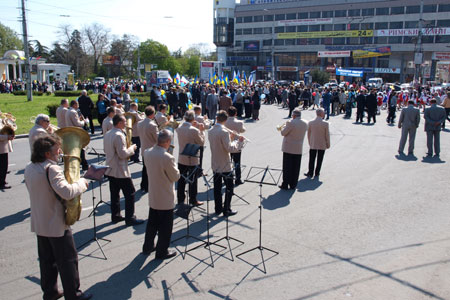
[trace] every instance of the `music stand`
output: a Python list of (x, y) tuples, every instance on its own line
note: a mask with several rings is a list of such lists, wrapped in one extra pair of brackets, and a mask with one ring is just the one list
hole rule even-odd
[[(77, 248), (79, 249), (93, 241), (95, 241), (103, 255), (104, 260), (108, 260), (98, 240), (102, 240), (107, 242), (111, 242), (111, 240), (103, 238), (99, 238), (97, 235), (96, 222), (96, 210), (99, 204), (103, 202), (102, 197), (96, 206), (95, 201), (96, 198), (94, 192), (94, 182), (98, 182), (101, 191), (102, 180), (105, 173), (108, 167), (106, 166), (91, 165), (90, 167), (84, 176), (86, 179), (90, 179), (91, 188), (92, 192), (92, 203), (94, 208), (89, 216), (93, 215), (93, 221), (94, 225), (93, 230), (93, 237), (86, 242)], [(100, 198), (102, 193), (100, 192)], [(93, 170), (90, 172), (88, 171)]]
[(91, 151), (87, 153), (90, 155), (96, 155), (97, 157), (97, 163), (100, 164), (101, 164), (100, 159), (100, 157), (106, 157), (106, 154), (103, 152), (96, 151), (98, 150), (94, 148), (90, 148), (91, 150)]
[[(259, 220), (259, 245), (251, 249), (245, 251), (237, 255), (238, 258), (244, 261), (240, 256), (253, 251), (255, 250), (259, 250), (260, 252), (264, 270), (257, 269), (263, 272), (263, 273), (267, 273), (266, 272), (265, 260), (263, 254), (263, 250), (266, 250), (273, 253), (277, 255), (280, 253), (276, 251), (263, 246), (262, 245), (262, 192), (262, 188), (263, 184), (268, 184), (272, 185), (272, 183), (268, 183), (264, 182), (264, 181), (266, 174), (270, 173), (269, 169), (269, 165), (262, 171), (264, 172), (262, 178), (259, 182), (260, 191), (259, 194), (260, 199), (259, 208), (260, 215)], [(249, 182), (253, 182), (255, 181), (251, 181)], [(272, 178), (273, 180), (273, 175)], [(276, 182), (275, 185), (277, 184)]]

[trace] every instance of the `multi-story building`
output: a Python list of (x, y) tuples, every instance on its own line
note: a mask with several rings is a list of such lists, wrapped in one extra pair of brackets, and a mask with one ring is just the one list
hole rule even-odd
[[(442, 60), (450, 60), (450, 0), (374, 0), (370, 1), (354, 0), (243, 0), (233, 8), (234, 17), (226, 20), (228, 30), (233, 30), (233, 36), (222, 34), (227, 37), (227, 43), (221, 43), (222, 47), (226, 46), (225, 68), (249, 71), (257, 70), (257, 78), (274, 79), (301, 80), (308, 69), (319, 68), (330, 73), (334, 78), (336, 67), (341, 68), (363, 71), (364, 80), (371, 77), (382, 77), (387, 81), (411, 82), (420, 63), (420, 76), (432, 80), (437, 70), (442, 69)], [(219, 31), (215, 30), (215, 43), (220, 39)], [(215, 7), (220, 7), (220, 0), (215, 0)], [(219, 28), (215, 20), (215, 29)]]

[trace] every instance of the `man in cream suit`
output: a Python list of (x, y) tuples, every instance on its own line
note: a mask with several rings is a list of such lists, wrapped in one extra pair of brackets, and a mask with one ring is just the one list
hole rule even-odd
[(185, 112), (184, 119), (185, 121), (176, 130), (178, 137), (179, 150), (178, 163), (178, 168), (180, 172), (180, 179), (178, 180), (177, 195), (178, 204), (184, 203), (185, 197), (185, 191), (186, 179), (193, 181), (189, 185), (189, 203), (195, 206), (201, 205), (204, 203), (197, 200), (197, 174), (196, 168), (199, 164), (199, 158), (183, 155), (181, 154), (184, 150), (187, 144), (195, 144), (203, 147), (205, 139), (204, 132), (204, 127), (201, 123), (197, 129), (193, 124), (194, 120), (194, 112), (192, 110)]
[[(325, 116), (324, 110), (320, 108), (316, 110), (316, 119), (308, 123), (308, 139), (310, 147), (309, 160), (309, 172), (304, 174), (310, 178), (314, 175), (317, 179), (319, 177), (324, 155), (326, 149), (330, 148), (330, 144), (329, 123), (323, 120)], [(314, 173), (314, 168), (316, 157), (317, 155), (317, 163)]]
[[(156, 249), (156, 259), (164, 259), (172, 257), (176, 255), (175, 251), (168, 252), (173, 226), (173, 214), (175, 203), (175, 192), (174, 183), (179, 179), (180, 175), (175, 163), (174, 157), (167, 151), (171, 143), (172, 133), (168, 130), (161, 130), (158, 135), (158, 143), (153, 147), (144, 151), (144, 164), (148, 164), (147, 168), (148, 172), (149, 186), (150, 187), (148, 197), (150, 207), (142, 253), (147, 256)], [(158, 241), (155, 249), (154, 240), (158, 233)]]
[(81, 194), (87, 190), (89, 184), (83, 177), (77, 182), (69, 184), (65, 178), (62, 168), (56, 165), (61, 151), (59, 138), (48, 135), (36, 140), (31, 157), (31, 162), (27, 166), (24, 174), (26, 186), (30, 197), (31, 221), (31, 231), (37, 235), (37, 243), (41, 278), (40, 282), (43, 293), (43, 299), (57, 299), (63, 297), (63, 292), (57, 290), (57, 277), (59, 273), (64, 291), (64, 299), (90, 299), (92, 295), (80, 292), (80, 285), (77, 253), (70, 227), (65, 224), (63, 202)]
[(62, 99), (59, 107), (57, 108), (56, 113), (57, 121), (57, 125), (59, 128), (63, 128), (66, 127), (65, 116), (69, 106), (68, 99)]
[[(133, 155), (137, 145), (134, 144), (127, 148), (126, 143), (126, 139), (124, 131), (123, 131), (126, 125), (126, 121), (124, 115), (115, 115), (113, 119), (114, 128), (105, 134), (103, 143), (106, 156), (106, 160), (105, 164), (109, 167), (105, 174), (108, 176), (110, 183), (109, 187), (111, 196), (111, 219), (113, 223), (116, 223), (125, 220), (126, 225), (129, 226), (137, 225), (144, 222), (140, 220), (137, 220), (134, 214), (134, 200), (135, 191), (128, 165), (128, 158)], [(120, 211), (120, 189), (123, 193), (125, 198), (125, 218), (122, 217)]]
[(8, 185), (6, 181), (6, 177), (8, 172), (8, 154), (9, 152), (13, 152), (12, 144), (12, 140), (13, 140), (15, 136), (10, 134), (0, 134), (0, 190), (9, 189), (12, 187)]
[(31, 129), (29, 133), (29, 142), (31, 153), (33, 149), (33, 143), (40, 137), (48, 135), (49, 133), (53, 133), (53, 131), (50, 126), (49, 128), (50, 123), (50, 119), (48, 115), (42, 114), (38, 114), (35, 120), (35, 124)]
[[(244, 133), (246, 129), (243, 122), (236, 119), (237, 109), (233, 106), (228, 107), (228, 118), (225, 124), (227, 128), (240, 134)], [(241, 180), (241, 150), (235, 151), (230, 152), (231, 158), (234, 165), (235, 179), (235, 185), (239, 185), (243, 183)], [(234, 140), (237, 140), (239, 137), (235, 136)]]
[[(169, 121), (167, 117), (166, 118), (167, 106), (166, 104), (162, 104), (159, 106), (159, 110), (156, 114), (154, 119), (157, 125), (159, 130), (163, 129), (168, 123)], [(171, 115), (170, 117), (172, 117)]]
[(132, 157), (129, 159), (138, 164), (140, 162), (139, 157), (139, 155), (141, 144), (137, 127), (138, 122), (139, 122), (145, 118), (142, 115), (138, 113), (138, 107), (137, 103), (134, 102), (130, 104), (130, 108), (129, 113), (131, 113), (135, 116), (136, 120), (132, 127), (132, 137), (131, 142), (137, 146), (136, 150)]
[(155, 114), (155, 110), (153, 106), (147, 106), (144, 111), (146, 118), (137, 124), (138, 131), (141, 143), (143, 164), (142, 175), (140, 187), (142, 191), (147, 192), (148, 190), (148, 182), (146, 165), (144, 161), (144, 151), (154, 146), (157, 142), (158, 131), (158, 127), (154, 120)]
[(299, 108), (295, 108), (292, 113), (292, 120), (287, 121), (280, 134), (283, 136), (282, 150), (283, 154), (283, 182), (279, 187), (284, 190), (292, 190), (296, 188), (298, 181), (301, 163), (301, 159), (303, 150), (303, 143), (306, 132), (308, 128), (308, 125), (305, 121), (301, 120), (301, 112)]
[[(201, 115), (202, 109), (203, 108), (198, 105), (195, 105), (193, 109), (195, 114), (195, 119), (197, 126), (196, 124), (197, 129), (201, 123), (206, 131), (207, 130), (210, 128), (210, 123), (211, 123), (208, 119), (206, 115), (204, 116)], [(205, 147), (203, 145), (200, 149), (199, 156), (199, 167), (202, 169), (203, 156)]]
[(110, 130), (113, 128), (113, 124), (112, 120), (115, 114), (115, 109), (112, 107), (108, 107), (107, 112), (107, 117), (103, 120), (102, 125), (102, 132), (104, 136), (109, 130)]
[[(211, 152), (211, 168), (214, 173), (214, 187), (215, 209), (216, 216), (222, 213), (226, 216), (236, 215), (236, 211), (231, 210), (231, 200), (233, 193), (233, 178), (231, 161), (229, 152), (242, 150), (244, 139), (241, 135), (237, 141), (231, 141), (235, 136), (224, 129), (228, 116), (225, 111), (218, 111), (216, 119), (216, 124), (208, 132), (208, 136)], [(222, 205), (222, 185), (224, 181), (226, 187), (225, 196), (225, 200)]]
[[(65, 123), (66, 127), (70, 127), (71, 126), (76, 127), (83, 128), (85, 123), (84, 120), (81, 120), (78, 111), (79, 104), (76, 100), (72, 100), (70, 103), (70, 109), (66, 111), (65, 119)], [(80, 156), (81, 160), (82, 170), (87, 170), (88, 168), (88, 164), (85, 158), (85, 152), (82, 148)]]
[(408, 100), (408, 107), (402, 109), (398, 123), (398, 128), (402, 129), (400, 142), (398, 150), (399, 155), (404, 155), (403, 151), (409, 134), (409, 140), (408, 155), (413, 155), (414, 147), (416, 132), (420, 122), (420, 110), (414, 107), (414, 100)]

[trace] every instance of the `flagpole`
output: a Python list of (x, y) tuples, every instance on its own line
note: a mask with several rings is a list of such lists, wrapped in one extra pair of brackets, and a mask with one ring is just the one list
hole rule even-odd
[(26, 82), (27, 94), (27, 99), (28, 101), (32, 101), (32, 90), (31, 81), (30, 60), (28, 44), (27, 27), (26, 21), (25, 6), (25, 0), (21, 0), (22, 6), (22, 15), (23, 35), (24, 49), (26, 61), (25, 59), (25, 69), (27, 78)]

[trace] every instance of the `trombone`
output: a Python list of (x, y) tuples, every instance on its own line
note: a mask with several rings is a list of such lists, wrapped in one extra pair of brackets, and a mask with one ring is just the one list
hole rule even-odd
[(225, 126), (222, 126), (223, 128), (231, 134), (237, 137), (238, 138), (243, 137), (244, 141), (248, 142), (252, 142), (249, 139), (235, 131), (230, 129)]

